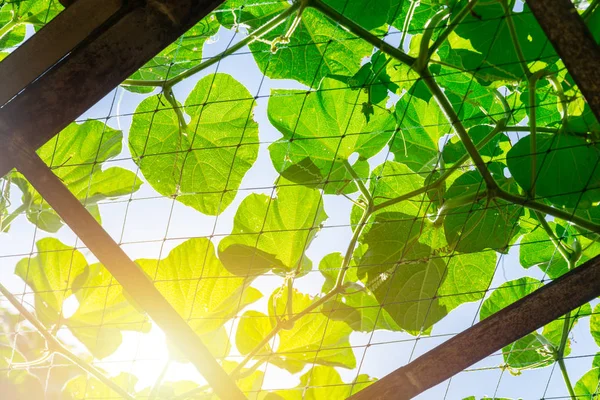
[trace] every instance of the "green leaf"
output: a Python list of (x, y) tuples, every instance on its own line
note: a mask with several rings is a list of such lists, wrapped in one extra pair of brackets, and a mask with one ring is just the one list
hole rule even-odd
[(418, 97), (406, 93), (396, 104), (396, 117), (402, 130), (395, 135), (390, 147), (396, 161), (404, 163), (412, 170), (416, 172), (423, 170), (429, 171), (437, 165), (439, 158), (439, 142), (443, 135), (454, 132), (448, 121), (432, 97), (428, 102)]
[[(162, 51), (132, 75), (130, 79), (145, 81), (163, 81), (172, 78), (202, 62), (202, 52), (204, 44), (213, 36), (218, 32), (219, 24), (215, 14), (209, 14), (177, 40)], [(124, 85), (124, 89), (137, 93), (150, 93), (154, 91), (156, 87), (148, 86), (134, 86)]]
[[(519, 219), (523, 212), (523, 207), (497, 199), (488, 200), (483, 193), (486, 187), (478, 171), (467, 171), (455, 180), (444, 196), (450, 206), (443, 211), (443, 223), (448, 243), (458, 251), (475, 253), (488, 248), (503, 252), (519, 231)], [(513, 179), (503, 177), (503, 164), (493, 163), (488, 166), (492, 175), (501, 188), (511, 192), (515, 192)]]
[(122, 342), (121, 331), (125, 330), (146, 332), (150, 331), (150, 325), (145, 315), (139, 312), (125, 297), (121, 287), (101, 264), (91, 264), (89, 268), (89, 273), (84, 272), (78, 277), (85, 277), (81, 283), (80, 288), (76, 288), (77, 278), (73, 284), (75, 293), (79, 306), (73, 315), (64, 321), (71, 331), (90, 351), (96, 358), (101, 359), (115, 352)]
[(64, 302), (73, 292), (72, 287), (77, 277), (85, 271), (88, 265), (83, 255), (78, 251), (54, 238), (47, 238), (39, 240), (36, 244), (37, 252), (36, 257), (22, 259), (16, 264), (15, 274), (22, 278), (34, 292), (35, 306), (36, 315), (44, 325), (49, 326), (57, 323), (61, 318)]
[(597, 305), (594, 309), (594, 311), (591, 316), (590, 321), (590, 329), (592, 336), (598, 345), (600, 345), (600, 305)]
[[(382, 329), (396, 331), (402, 330), (385, 309), (381, 308), (378, 301), (370, 290), (362, 284), (357, 275), (357, 267), (352, 262), (350, 267), (346, 272), (344, 282), (346, 288), (344, 292), (335, 296), (324, 305), (324, 313), (331, 319), (346, 322), (353, 330), (363, 332), (371, 332), (376, 329)], [(343, 258), (340, 253), (331, 253), (323, 258), (318, 266), (325, 279), (321, 292), (326, 293), (333, 289), (342, 265)]]
[(256, 160), (258, 153), (258, 126), (253, 119), (254, 100), (246, 88), (229, 75), (219, 73), (207, 76), (200, 80), (186, 101), (185, 110), (192, 118), (187, 127), (181, 128), (177, 113), (157, 96), (147, 98), (139, 105), (133, 118), (129, 139), (129, 146), (135, 160), (150, 185), (163, 196), (173, 196), (180, 202), (208, 215), (219, 215), (233, 200), (244, 176)]
[[(481, 3), (475, 6), (472, 11), (455, 30), (456, 36), (450, 39), (452, 52), (461, 58), (465, 71), (477, 70), (479, 78), (488, 83), (499, 81), (520, 81), (525, 79), (515, 48), (512, 44), (510, 33), (502, 5), (497, 2), (492, 3)], [(528, 6), (524, 5), (523, 12), (512, 12), (511, 17), (517, 33), (518, 42), (525, 56), (527, 61), (542, 60), (547, 64), (551, 64), (558, 59), (551, 46), (547, 46), (547, 38)]]
[(446, 308), (440, 304), (437, 292), (443, 281), (446, 267), (443, 259), (436, 257), (431, 248), (417, 241), (420, 231), (428, 228), (421, 219), (395, 212), (378, 214), (368, 232), (361, 239), (361, 243), (369, 246), (358, 262), (358, 276), (362, 279), (366, 278), (366, 285), (375, 295), (379, 303), (401, 328), (414, 335), (429, 331), (432, 325), (447, 314)]
[[(536, 138), (537, 146), (535, 157), (535, 186), (536, 196), (546, 199), (555, 205), (576, 208), (588, 208), (600, 199), (600, 169), (592, 167), (600, 161), (600, 149), (594, 144), (587, 143), (585, 138), (568, 135), (559, 135), (537, 134)], [(523, 189), (528, 192), (531, 188), (532, 172), (532, 160), (531, 141), (529, 135), (518, 141), (509, 152), (507, 158), (507, 163), (511, 174)]]
[(346, 0), (325, 0), (324, 2), (341, 14), (366, 29), (371, 30), (382, 26), (388, 22), (391, 22), (401, 11), (405, 0), (382, 0), (378, 1), (366, 0), (356, 0), (349, 4)]
[(241, 309), (259, 299), (261, 295), (259, 291), (246, 285), (243, 278), (235, 277), (226, 270), (216, 256), (213, 244), (210, 240), (203, 238), (194, 238), (186, 241), (172, 250), (166, 258), (160, 260), (144, 259), (135, 260), (137, 264), (155, 281), (155, 285), (181, 316), (189, 320), (190, 324), (199, 335), (216, 330), (238, 313)]
[[(479, 150), (480, 155), (498, 159), (503, 153), (502, 144), (509, 143), (508, 137), (502, 133), (498, 133), (497, 135)], [(455, 141), (451, 141), (445, 144), (442, 152), (445, 163), (455, 163), (462, 157), (467, 154), (465, 147), (459, 139)], [(475, 145), (479, 145), (494, 129), (492, 126), (486, 125), (477, 125), (468, 131), (469, 136)]]
[[(66, 383), (62, 391), (63, 398), (66, 400), (94, 399), (92, 398), (100, 399), (121, 398), (120, 394), (114, 391), (99, 380), (94, 377), (83, 375), (79, 375)], [(110, 379), (128, 393), (135, 393), (135, 388), (138, 378), (131, 374), (123, 372), (117, 376)]]
[(290, 186), (288, 182), (280, 180), (275, 199), (263, 194), (251, 194), (241, 203), (234, 218), (234, 226), (231, 235), (224, 238), (219, 244), (219, 254), (226, 268), (233, 274), (253, 278), (272, 269), (277, 273), (284, 274), (297, 270), (304, 272), (310, 269), (311, 262), (304, 254), (318, 231), (321, 224), (327, 217), (323, 207), (323, 201), (319, 191), (301, 186)]
[(338, 372), (334, 368), (326, 366), (315, 366), (300, 377), (300, 384), (295, 388), (270, 392), (265, 398), (265, 400), (317, 400), (344, 399), (374, 383), (377, 380), (366, 374), (359, 374), (354, 381), (350, 383), (345, 383)]
[[(236, 347), (242, 355), (246, 355), (256, 348), (261, 342), (273, 329), (273, 325), (268, 316), (260, 312), (251, 310), (245, 312), (240, 319), (240, 321), (236, 333)], [(257, 351), (257, 355), (268, 354), (271, 352), (271, 347), (269, 343)]]
[[(133, 172), (119, 167), (103, 168), (103, 164), (121, 153), (123, 135), (121, 131), (115, 130), (96, 120), (89, 120), (81, 124), (72, 123), (58, 135), (41, 147), (37, 152), (41, 159), (52, 168), (57, 176), (77, 198), (80, 202), (84, 203), (96, 218), (100, 220), (97, 204), (103, 200), (133, 193), (139, 189), (141, 182)], [(26, 179), (20, 173), (15, 173), (13, 180), (23, 193), (22, 203), (28, 205), (27, 218), (41, 229), (51, 232), (56, 232), (63, 226), (60, 218)]]
[(271, 19), (279, 14), (289, 7), (289, 3), (285, 0), (229, 0), (224, 3), (216, 14), (219, 23), (228, 29), (233, 29), (237, 30), (242, 27), (248, 28), (253, 30), (258, 28), (263, 25)]
[[(322, 306), (301, 317), (288, 329), (281, 330), (278, 334), (279, 343), (274, 353), (283, 361), (278, 366), (298, 372), (298, 365), (315, 364), (352, 368), (356, 367), (356, 360), (348, 338), (352, 330), (344, 322), (329, 320), (328, 315), (322, 312)], [(275, 290), (269, 301), (269, 315), (273, 328), (275, 323), (288, 315), (288, 288)], [(291, 297), (292, 305), (292, 316), (301, 313), (315, 301), (312, 297), (294, 290)]]
[(375, 108), (368, 123), (361, 111), (361, 104), (368, 101), (367, 93), (353, 90), (340, 81), (326, 77), (320, 84), (318, 91), (274, 90), (269, 100), (268, 113), (270, 122), (283, 134), (283, 138), (272, 144), (269, 149), (274, 166), (286, 179), (310, 186), (323, 186), (325, 193), (330, 194), (340, 191), (350, 193), (356, 190), (354, 184), (347, 188), (348, 182), (352, 180), (343, 163), (353, 154), (358, 152), (359, 160), (366, 160), (378, 153), (391, 138), (394, 128), (394, 121), (387, 109)]
[(40, 380), (26, 369), (21, 369), (13, 368), (13, 364), (18, 363), (23, 363), (27, 361), (23, 355), (16, 349), (11, 347), (13, 343), (9, 346), (0, 344), (0, 392), (5, 399), (41, 399), (45, 398), (45, 391)]
[[(303, 11), (301, 21), (291, 37), (288, 46), (277, 46), (277, 51), (273, 54), (271, 50), (271, 44), (260, 41), (255, 41), (249, 46), (260, 69), (267, 77), (274, 79), (293, 79), (310, 87), (316, 87), (324, 76), (337, 75), (352, 76), (359, 70), (361, 60), (371, 54), (373, 47), (363, 40), (359, 40), (349, 32), (330, 20), (321, 13), (311, 8), (307, 8)], [(267, 41), (271, 41), (284, 35), (289, 27), (283, 24), (264, 36)]]
[(595, 355), (592, 364), (592, 368), (579, 379), (576, 384), (574, 388), (574, 392), (578, 399), (593, 399), (597, 397), (598, 393), (598, 389), (600, 386), (600, 353)]

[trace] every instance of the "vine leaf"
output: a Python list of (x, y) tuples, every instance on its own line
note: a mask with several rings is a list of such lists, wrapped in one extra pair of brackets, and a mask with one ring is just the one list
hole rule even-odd
[[(320, 307), (313, 311), (299, 318), (290, 329), (281, 330), (278, 335), (279, 341), (275, 353), (281, 357), (282, 361), (278, 366), (288, 369), (292, 372), (297, 372), (306, 364), (316, 364), (352, 368), (356, 367), (356, 360), (349, 341), (349, 336), (352, 331), (345, 323), (329, 319), (327, 314)], [(287, 315), (288, 306), (287, 302), (288, 298), (287, 288), (280, 290), (276, 290), (272, 295), (269, 302), (269, 312), (270, 320), (274, 323), (277, 319)], [(312, 304), (314, 300), (311, 296), (301, 293), (294, 289), (292, 295), (292, 315), (300, 313)]]
[(311, 269), (312, 263), (304, 254), (319, 229), (321, 224), (327, 217), (323, 207), (323, 200), (319, 191), (296, 185), (292, 186), (280, 179), (275, 198), (260, 194), (251, 194), (242, 201), (234, 218), (234, 226), (231, 235), (224, 238), (219, 245), (219, 255), (226, 268), (233, 274), (253, 278), (270, 270), (283, 275), (296, 270), (302, 274)]
[[(504, 152), (503, 147), (509, 143), (509, 138), (505, 135), (499, 132), (497, 135), (479, 150), (480, 155), (495, 158), (501, 157)], [(455, 141), (450, 141), (444, 145), (442, 153), (445, 163), (449, 164), (457, 162), (462, 157), (467, 154), (465, 147), (459, 139)], [(494, 127), (487, 125), (478, 125), (471, 128), (468, 132), (469, 136), (475, 145), (479, 145), (492, 131)]]
[[(522, 207), (496, 199), (489, 201), (484, 195), (480, 200), (470, 199), (464, 204), (457, 205), (444, 211), (444, 227), (448, 244), (454, 247), (459, 252), (478, 252), (484, 249), (489, 248), (503, 252), (520, 230), (518, 223), (523, 211)], [(444, 195), (446, 201), (463, 197), (472, 196), (476, 197), (478, 193), (484, 192), (485, 186), (478, 171), (467, 171), (457, 178)], [(508, 191), (515, 192), (515, 185), (512, 178), (505, 178), (503, 174), (503, 164), (497, 163), (490, 163), (488, 168), (499, 186)]]
[(432, 325), (446, 315), (448, 311), (440, 302), (436, 295), (439, 288), (443, 281), (446, 268), (445, 262), (440, 257), (435, 257), (433, 251), (429, 246), (419, 243), (417, 239), (424, 223), (418, 218), (395, 212), (377, 214), (373, 225), (361, 239), (361, 243), (368, 246), (358, 263), (358, 276), (374, 294), (380, 304), (401, 328), (414, 335), (431, 330)]
[(11, 346), (0, 344), (0, 392), (5, 398), (14, 399), (41, 399), (45, 397), (45, 393), (42, 384), (38, 378), (25, 369), (15, 369), (11, 368), (11, 363), (23, 363), (27, 361), (23, 355), (16, 349)]
[[(37, 317), (46, 327), (66, 325), (75, 337), (83, 343), (95, 357), (101, 359), (115, 352), (122, 342), (121, 330), (148, 332), (150, 327), (145, 316), (139, 312), (126, 300), (121, 288), (103, 266), (99, 264), (89, 265), (81, 253), (53, 238), (45, 238), (35, 243), (39, 254), (35, 257), (22, 259), (16, 266), (15, 273), (29, 285), (35, 293), (35, 309)], [(63, 316), (63, 306), (68, 297), (74, 293), (79, 304), (73, 315), (67, 318)]]
[[(268, 115), (270, 122), (283, 134), (282, 138), (271, 145), (269, 149), (274, 167), (288, 180), (310, 186), (324, 185), (325, 194), (332, 194), (341, 191), (350, 193), (356, 190), (355, 184), (347, 185), (353, 179), (343, 164), (356, 152), (359, 156), (358, 163), (375, 155), (384, 147), (391, 137), (394, 129), (394, 121), (388, 110), (376, 107), (368, 123), (361, 111), (362, 103), (368, 101), (368, 95), (363, 92), (353, 90), (340, 81), (325, 77), (317, 91), (274, 90), (269, 100)], [(361, 171), (369, 169), (365, 162)]]
[(63, 8), (58, 1), (46, 0), (29, 0), (31, 1), (5, 2), (0, 5), (0, 28), (9, 30), (2, 36), (0, 36), (0, 50), (11, 49), (23, 42), (26, 36), (27, 25), (32, 25), (36, 32), (48, 21), (54, 18)]
[[(497, 81), (519, 81), (525, 78), (514, 46), (506, 44), (512, 43), (508, 26), (501, 3), (481, 3), (475, 6), (472, 11), (455, 30), (457, 36), (449, 38), (454, 55), (461, 57), (465, 70), (477, 70), (479, 79), (488, 84)], [(516, 29), (518, 42), (523, 52), (527, 56), (527, 60), (542, 60), (550, 65), (558, 59), (552, 47), (547, 45), (547, 38), (528, 6), (524, 5), (523, 12), (510, 12)]]
[[(80, 375), (66, 382), (61, 394), (67, 399), (99, 398), (121, 398), (120, 394), (115, 392), (95, 377), (88, 377), (85, 375)], [(137, 376), (123, 372), (110, 379), (127, 392), (130, 393), (135, 393), (135, 386), (138, 380)]]
[[(535, 175), (535, 188), (537, 196), (546, 199), (555, 205), (573, 208), (588, 208), (600, 199), (600, 168), (595, 167), (600, 161), (600, 150), (597, 145), (587, 143), (585, 138), (568, 135), (559, 135), (537, 134), (536, 168)], [(532, 155), (530, 137), (524, 137), (516, 143), (507, 155), (507, 163), (511, 174), (523, 189), (528, 192), (531, 188), (532, 166)]]
[(180, 126), (181, 122), (177, 112), (182, 113), (181, 107), (176, 110), (162, 103), (162, 99), (156, 96), (147, 98), (139, 105), (133, 118), (129, 136), (129, 146), (136, 162), (150, 185), (163, 196), (173, 196), (180, 202), (208, 215), (219, 215), (233, 200), (244, 176), (256, 160), (258, 153), (258, 126), (253, 119), (254, 99), (245, 87), (229, 75), (220, 73), (207, 76), (200, 80), (186, 101), (185, 111), (192, 117), (187, 129)]
[(579, 398), (588, 398), (593, 399), (597, 394), (600, 383), (600, 353), (597, 353), (594, 358), (592, 362), (592, 368), (581, 377), (577, 382), (574, 388), (575, 395)]
[(296, 400), (309, 399), (313, 400), (342, 399), (365, 388), (375, 382), (377, 378), (373, 378), (366, 374), (359, 374), (352, 383), (345, 383), (342, 379), (338, 371), (331, 367), (327, 366), (315, 366), (300, 377), (300, 384), (295, 388), (274, 391), (266, 395), (265, 400)]
[(248, 286), (243, 278), (239, 278), (232, 275), (225, 269), (215, 254), (214, 246), (211, 241), (205, 238), (193, 238), (184, 242), (172, 250), (166, 258), (160, 260), (152, 259), (140, 259), (135, 261), (155, 283), (156, 287), (165, 297), (182, 317), (188, 319), (193, 329), (199, 334), (211, 332), (219, 328), (236, 315), (239, 310), (259, 299), (262, 295), (258, 290)]
[[(545, 367), (555, 362), (548, 344), (556, 348), (560, 345), (563, 329), (564, 319), (557, 319), (544, 327), (542, 333), (534, 332), (503, 348), (503, 356), (506, 363), (510, 368), (519, 369)], [(480, 319), (482, 320), (501, 310), (520, 299), (532, 293), (544, 285), (539, 281), (529, 276), (515, 280), (506, 282), (500, 286), (483, 302), (480, 312)], [(571, 327), (575, 325), (578, 319), (591, 315), (591, 308), (589, 304), (585, 305), (572, 312)], [(567, 341), (564, 354), (566, 357), (570, 352), (570, 341)]]
[[(376, 329), (383, 329), (393, 331), (401, 331), (400, 327), (385, 309), (381, 309), (378, 301), (374, 295), (358, 278), (356, 265), (354, 261), (346, 272), (344, 283), (348, 286), (347, 293), (338, 294), (324, 305), (324, 312), (332, 319), (346, 322), (354, 331), (370, 332)], [(343, 257), (340, 253), (331, 253), (324, 257), (318, 266), (325, 279), (322, 289), (322, 293), (326, 293), (333, 289), (342, 265)], [(355, 253), (355, 259), (360, 253), (360, 247)]]
[[(202, 55), (203, 45), (218, 32), (219, 24), (215, 14), (209, 14), (188, 31), (180, 38), (163, 50), (132, 75), (129, 79), (144, 81), (165, 81), (170, 78), (174, 77), (198, 64), (202, 61)], [(150, 86), (137, 86), (123, 85), (125, 89), (135, 93), (150, 93), (154, 91), (156, 87)]]
[[(289, 45), (285, 47), (279, 47), (274, 55), (271, 50), (271, 45), (261, 41), (255, 41), (249, 46), (260, 69), (267, 77), (274, 79), (293, 79), (310, 87), (318, 85), (321, 79), (329, 75), (337, 75), (352, 76), (358, 71), (362, 59), (372, 54), (373, 46), (364, 41), (359, 40), (346, 30), (317, 11), (311, 8), (307, 8), (303, 11), (300, 24), (291, 36)], [(282, 24), (264, 37), (267, 41), (271, 41), (286, 34), (287, 24)], [(284, 8), (289, 7), (289, 3), (281, 1)]]
[(395, 135), (390, 147), (395, 157), (395, 161), (405, 163), (412, 171), (419, 172), (423, 169), (430, 170), (437, 165), (439, 158), (439, 142), (443, 135), (452, 133), (452, 128), (433, 98), (427, 101), (409, 94), (402, 97), (396, 104), (396, 116), (402, 131)]
[[(102, 168), (107, 161), (119, 155), (122, 149), (122, 132), (111, 128), (99, 121), (89, 120), (81, 124), (74, 123), (70, 125), (58, 135), (42, 146), (37, 152), (41, 159), (51, 167), (55, 173), (80, 202), (84, 203), (97, 220), (101, 219), (97, 205), (100, 201), (129, 194), (139, 189), (141, 182), (133, 172), (120, 167)], [(42, 198), (42, 197), (20, 173), (14, 173), (13, 182), (19, 187), (23, 194), (22, 199), (23, 204), (28, 205), (26, 214), (29, 221), (35, 224), (41, 229), (50, 232), (57, 232), (63, 225), (61, 219)]]

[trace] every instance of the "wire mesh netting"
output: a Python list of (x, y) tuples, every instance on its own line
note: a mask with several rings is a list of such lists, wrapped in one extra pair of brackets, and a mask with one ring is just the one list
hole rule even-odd
[[(522, 1), (494, 0), (321, 0), (289, 2), (285, 0), (228, 0), (37, 151), (39, 155), (192, 327), (250, 399), (342, 399), (358, 391), (600, 253), (599, 124), (527, 6)], [(216, 398), (210, 386), (138, 305), (18, 171), (1, 178), (0, 221), (0, 394), (6, 399), (183, 399)], [(595, 300), (515, 342), (420, 396), (424, 399), (596, 399), (600, 378), (600, 307)], [(52, 0), (0, 2), (0, 57), (5, 57), (63, 7)], [(575, 4), (597, 39), (600, 35), (598, 0)]]

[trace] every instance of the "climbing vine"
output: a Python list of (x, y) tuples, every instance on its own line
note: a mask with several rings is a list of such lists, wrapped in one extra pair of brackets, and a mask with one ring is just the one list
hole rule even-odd
[[(102, 221), (99, 203), (125, 197), (145, 186), (206, 216), (234, 215), (229, 234), (216, 241), (212, 236), (187, 239), (159, 259), (136, 260), (176, 310), (186, 318), (220, 360), (235, 350), (238, 361), (222, 360), (223, 367), (252, 399), (344, 398), (376, 380), (363, 373), (348, 382), (339, 371), (356, 369), (362, 363), (353, 347), (352, 334), (386, 330), (418, 337), (429, 336), (446, 316), (465, 303), (480, 302), (479, 320), (491, 315), (599, 254), (600, 210), (600, 126), (527, 6), (515, 0), (295, 0), (229, 0), (121, 85), (139, 104), (125, 133), (97, 120), (74, 123), (37, 151), (98, 221)], [(82, 253), (51, 236), (37, 241), (37, 255), (19, 260), (14, 271), (33, 292), (31, 308), (1, 285), (0, 291), (20, 317), (4, 311), (6, 335), (0, 338), (0, 391), (33, 396), (43, 393), (38, 366), (48, 367), (56, 356), (77, 366), (62, 377), (64, 385), (53, 389), (67, 398), (197, 398), (211, 395), (210, 387), (187, 381), (167, 382), (163, 373), (154, 386), (140, 390), (133, 374), (108, 375), (88, 360), (105, 358), (119, 349), (125, 331), (148, 332), (153, 325), (100, 264), (88, 262)], [(501, 369), (513, 374), (557, 364), (570, 399), (595, 397), (600, 380), (598, 355), (590, 371), (575, 381), (564, 362), (571, 352), (573, 326), (588, 317), (592, 337), (600, 345), (600, 308), (587, 304), (504, 348)], [(0, 229), (6, 235), (22, 214), (41, 231), (57, 233), (64, 224), (23, 176), (14, 171), (1, 180)], [(0, 48), (7, 52), (24, 39), (29, 25), (37, 28), (58, 12), (54, 1), (32, 0), (0, 5)], [(314, 264), (309, 255), (312, 243), (327, 227), (330, 198), (352, 204), (346, 223), (352, 230), (343, 252), (331, 252)], [(259, 99), (242, 82), (219, 68), (228, 58), (247, 48), (263, 76), (282, 85), (270, 92), (265, 110), (258, 107)], [(240, 190), (251, 169), (264, 157), (278, 174), (270, 192)], [(517, 254), (522, 268), (538, 268), (542, 273), (497, 283), (498, 261), (505, 254)], [(262, 391), (267, 363), (299, 377), (298, 388)], [(596, 39), (600, 39), (598, 0), (576, 4)], [(225, 29), (237, 39), (220, 54), (203, 59), (202, 52)], [(23, 351), (13, 333), (19, 323), (28, 327), (26, 338), (37, 342), (38, 351)], [(318, 296), (302, 292), (298, 283), (317, 272), (320, 276)], [(58, 330), (67, 328), (83, 350), (84, 357), (57, 338)], [(108, 165), (128, 150), (137, 171)], [(257, 283), (264, 275), (279, 279), (273, 293), (262, 293)], [(77, 299), (77, 310), (65, 318), (64, 303), (71, 295)], [(278, 137), (264, 145), (266, 124), (278, 131)], [(193, 87), (184, 97), (178, 89), (191, 82)], [(254, 307), (264, 295), (265, 308)]]

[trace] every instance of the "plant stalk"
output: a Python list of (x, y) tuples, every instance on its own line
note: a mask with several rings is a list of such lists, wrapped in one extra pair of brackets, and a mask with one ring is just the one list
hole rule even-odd
[(71, 361), (78, 366), (84, 371), (92, 375), (126, 400), (135, 400), (133, 397), (95, 367), (82, 359), (63, 346), (54, 336), (50, 334), (42, 323), (16, 299), (17, 298), (0, 283), (0, 292), (19, 312), (28, 322), (32, 324), (42, 337), (45, 339), (49, 349)]

